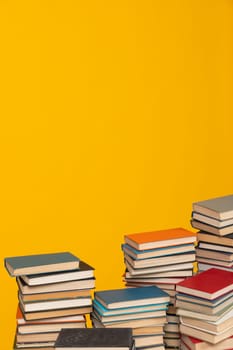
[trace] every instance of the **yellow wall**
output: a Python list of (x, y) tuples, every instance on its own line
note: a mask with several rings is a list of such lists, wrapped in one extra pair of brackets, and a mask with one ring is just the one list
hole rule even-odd
[(172, 1), (134, 0), (20, 1), (0, 0), (1, 69), (0, 138), (0, 226), (1, 242), (0, 253), (2, 264), (0, 269), (1, 285), (1, 350), (11, 349), (15, 330), (15, 314), (17, 301), (15, 280), (9, 277), (3, 266), (4, 257), (9, 256), (70, 250), (96, 268), (96, 285), (98, 290), (122, 287), (121, 277), (124, 269), (121, 245), (125, 233), (182, 226), (189, 228), (192, 201), (233, 193), (233, 165), (232, 161), (233, 141), (233, 101), (233, 23), (232, 0)]

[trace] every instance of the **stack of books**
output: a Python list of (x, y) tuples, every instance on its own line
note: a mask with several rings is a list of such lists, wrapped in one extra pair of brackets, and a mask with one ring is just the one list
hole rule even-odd
[(69, 349), (76, 350), (115, 350), (134, 350), (135, 347), (131, 328), (119, 328), (107, 329), (87, 328), (85, 329), (62, 329), (56, 341), (54, 349), (60, 350), (64, 349), (65, 350)]
[(233, 195), (229, 195), (227, 196), (219, 197), (193, 203), (193, 209), (191, 223), (193, 227), (199, 230), (197, 234), (198, 246), (196, 253), (199, 271), (203, 271), (212, 267), (217, 267), (221, 269), (232, 270), (233, 268)]
[(175, 228), (165, 230), (132, 234), (124, 235), (125, 242), (122, 246), (126, 268), (124, 279), (127, 287), (138, 286), (155, 285), (170, 295), (170, 306), (168, 310), (168, 322), (164, 329), (165, 333), (164, 340), (166, 348), (179, 347), (180, 343), (179, 324), (179, 317), (177, 317), (174, 306), (176, 291), (176, 284), (193, 275), (195, 258), (195, 252), (196, 234), (183, 228)]
[(95, 286), (94, 269), (89, 265), (74, 255), (68, 252), (59, 252), (59, 253), (32, 255), (5, 258), (5, 266), (10, 275), (16, 278), (18, 289), (18, 307), (16, 317), (17, 326), (15, 338), (15, 349), (52, 349), (59, 332), (63, 328), (79, 328), (86, 327), (86, 316), (92, 312), (92, 299), (91, 294), (92, 290)]
[(166, 312), (169, 301), (169, 295), (161, 289), (155, 286), (146, 286), (144, 287), (136, 287), (110, 290), (98, 291), (94, 292), (93, 309), (91, 316), (93, 327), (98, 328), (123, 328), (131, 327), (133, 330), (133, 335), (136, 348), (152, 350), (164, 350), (163, 334), (164, 335), (163, 329), (166, 322)]
[[(190, 336), (207, 343), (222, 345), (221, 342), (232, 342), (232, 339), (227, 339), (233, 336), (233, 272), (223, 270), (215, 268), (211, 268), (181, 282), (177, 286), (176, 304), (177, 310), (177, 314), (180, 315), (180, 331), (182, 335), (182, 341), (188, 346), (187, 341), (184, 340), (183, 335), (191, 337)], [(226, 347), (221, 347), (221, 349), (226, 349)]]

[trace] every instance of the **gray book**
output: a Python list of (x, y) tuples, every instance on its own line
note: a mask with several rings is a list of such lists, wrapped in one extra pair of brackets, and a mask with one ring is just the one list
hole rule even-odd
[(89, 328), (75, 329), (69, 328), (67, 329), (62, 329), (55, 343), (55, 349), (61, 349), (65, 350), (69, 349), (78, 350), (102, 349), (119, 350), (128, 350), (132, 349), (134, 343), (132, 335), (132, 328), (115, 328), (111, 329), (103, 328)]
[(24, 256), (8, 257), (4, 259), (5, 267), (11, 276), (16, 276), (32, 274), (39, 274), (49, 272), (63, 271), (67, 270), (71, 270), (79, 268), (79, 258), (68, 252), (59, 252), (59, 253), (31, 255)]
[(193, 211), (220, 220), (226, 220), (232, 218), (233, 218), (233, 194), (225, 196), (210, 199), (193, 203)]

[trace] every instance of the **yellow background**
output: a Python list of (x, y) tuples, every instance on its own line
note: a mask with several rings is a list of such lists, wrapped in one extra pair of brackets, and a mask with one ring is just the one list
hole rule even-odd
[(11, 349), (15, 330), (15, 314), (17, 302), (17, 290), (15, 280), (9, 277), (3, 266), (3, 257), (46, 252), (71, 251), (96, 268), (96, 289), (109, 289), (123, 286), (122, 275), (124, 268), (121, 246), (123, 234), (181, 226), (190, 229), (191, 205), (195, 201), (233, 193), (233, 104), (232, 100), (233, 88), (233, 3), (229, 0), (158, 1), (118, 0), (14, 1), (0, 0), (0, 7), (1, 86), (0, 121), (0, 227), (1, 241), (0, 254), (2, 263), (0, 269), (1, 326), (0, 330), (1, 350)]

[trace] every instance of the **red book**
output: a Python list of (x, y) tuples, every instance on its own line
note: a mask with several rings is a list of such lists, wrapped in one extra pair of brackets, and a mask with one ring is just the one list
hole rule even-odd
[(233, 349), (233, 337), (229, 337), (229, 338), (223, 340), (216, 344), (213, 344), (197, 339), (187, 335), (182, 334), (181, 337), (182, 342), (191, 350), (224, 350), (229, 349), (227, 350)]
[(177, 284), (176, 289), (179, 292), (199, 297), (207, 299), (212, 300), (225, 294), (233, 290), (233, 272), (215, 268), (211, 268), (196, 275), (186, 279), (182, 281)]

